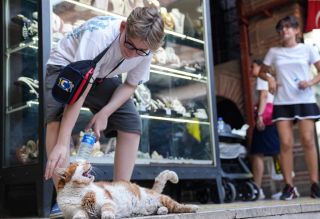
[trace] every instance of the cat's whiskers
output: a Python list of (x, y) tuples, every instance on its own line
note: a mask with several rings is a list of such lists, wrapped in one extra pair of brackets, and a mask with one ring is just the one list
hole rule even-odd
[(92, 172), (95, 174), (100, 175), (98, 174), (103, 175), (103, 173), (100, 169), (99, 171), (99, 168), (92, 166)]

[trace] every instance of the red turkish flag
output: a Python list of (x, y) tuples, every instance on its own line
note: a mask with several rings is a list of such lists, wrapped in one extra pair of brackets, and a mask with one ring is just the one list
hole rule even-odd
[(308, 0), (308, 17), (306, 26), (305, 31), (306, 32), (312, 31), (314, 29), (319, 29), (320, 27), (320, 0)]

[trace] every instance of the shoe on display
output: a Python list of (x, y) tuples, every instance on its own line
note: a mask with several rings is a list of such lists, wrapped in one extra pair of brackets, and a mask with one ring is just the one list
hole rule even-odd
[(64, 219), (64, 216), (58, 205), (58, 203), (56, 203), (52, 208), (52, 209), (50, 213), (50, 219)]
[(296, 193), (296, 190), (288, 184), (287, 184), (283, 190), (282, 191), (282, 195), (280, 196), (280, 200), (292, 200), (293, 198), (297, 198), (301, 195), (298, 193)]
[(54, 13), (52, 13), (52, 21), (51, 19), (52, 29), (53, 37), (56, 38), (60, 39), (63, 38), (64, 21), (57, 15)]
[(157, 63), (166, 64), (167, 60), (167, 58), (165, 50), (161, 47), (154, 53), (152, 61), (153, 63)]
[(320, 198), (320, 189), (319, 184), (315, 183), (313, 183), (310, 189), (310, 197), (315, 198)]
[(27, 143), (26, 149), (29, 156), (29, 158), (37, 158), (38, 156), (38, 152), (36, 143), (32, 140), (29, 140)]
[[(281, 191), (277, 193), (272, 195), (272, 197), (271, 195), (272, 199), (276, 200), (280, 200), (280, 196), (282, 195), (282, 191)], [(296, 196), (299, 197), (300, 197), (300, 194), (298, 192), (297, 187), (294, 187), (294, 191)]]
[(196, 118), (203, 119), (208, 119), (208, 116), (205, 110), (206, 109), (204, 109), (198, 108), (200, 109), (196, 109), (198, 110), (192, 114), (194, 114)]
[(167, 63), (173, 65), (171, 66), (176, 67), (180, 68), (180, 59), (175, 53), (175, 52), (174, 48), (167, 46), (165, 49), (166, 54), (167, 58)]
[(36, 21), (32, 21), (28, 18), (26, 17), (22, 14), (19, 14), (14, 17), (11, 18), (12, 21), (17, 24), (22, 26), (22, 36), (24, 40), (28, 39), (38, 34), (38, 22)]
[(26, 162), (29, 156), (25, 145), (21, 146), (20, 146), (16, 148), (16, 155), (19, 161), (23, 164)]
[(14, 86), (15, 85), (19, 87), (22, 87), (23, 83), (24, 84), (28, 86), (30, 90), (29, 91), (30, 94), (34, 94), (36, 97), (37, 98), (39, 97), (38, 93), (36, 89), (40, 88), (39, 87), (39, 82), (38, 80), (27, 77), (19, 77), (17, 81), (14, 82)]

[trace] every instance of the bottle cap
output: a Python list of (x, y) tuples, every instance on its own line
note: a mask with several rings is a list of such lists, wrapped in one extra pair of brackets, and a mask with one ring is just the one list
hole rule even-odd
[(222, 120), (222, 117), (218, 117), (218, 120)]
[(92, 125), (91, 129), (93, 130), (94, 129), (94, 125)]
[(299, 81), (299, 79), (297, 78), (293, 81)]

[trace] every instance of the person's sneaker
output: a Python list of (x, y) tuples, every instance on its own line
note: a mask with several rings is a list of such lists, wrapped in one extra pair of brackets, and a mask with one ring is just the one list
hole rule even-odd
[(280, 200), (292, 200), (293, 198), (297, 198), (301, 195), (298, 193), (296, 193), (294, 187), (291, 187), (291, 186), (287, 184), (284, 189), (283, 189), (281, 197), (280, 195)]
[(58, 203), (56, 203), (52, 208), (52, 209), (50, 213), (50, 219), (64, 219), (64, 216), (58, 205)]
[(260, 191), (258, 199), (256, 199), (256, 194), (258, 194), (258, 192), (255, 188), (254, 190), (254, 194), (252, 200), (261, 200), (265, 199), (265, 196), (263, 192), (263, 189), (260, 188)]
[(320, 198), (320, 188), (318, 184), (317, 183), (313, 183), (310, 190), (310, 197), (315, 198)]
[[(280, 196), (282, 195), (282, 191), (281, 191), (277, 193), (272, 195), (272, 197), (271, 195), (272, 199), (276, 200), (280, 200)], [(296, 198), (300, 197), (300, 195), (297, 189), (297, 187), (294, 187), (294, 197), (292, 198)]]

